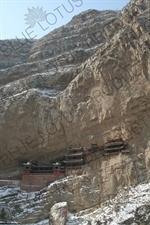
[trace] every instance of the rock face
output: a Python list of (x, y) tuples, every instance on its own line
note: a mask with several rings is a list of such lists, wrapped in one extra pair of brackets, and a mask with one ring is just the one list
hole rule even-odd
[[(0, 105), (1, 109), (0, 120), (1, 124), (0, 128), (1, 134), (0, 138), (1, 140), (0, 158), (2, 162), (1, 169), (7, 171), (14, 169), (14, 175), (19, 174), (18, 163), (20, 159), (28, 158), (28, 159), (41, 157), (43, 154), (49, 159), (49, 154), (55, 157), (61, 155), (65, 151), (67, 142), (66, 135), (67, 130), (65, 126), (72, 125), (73, 119), (69, 112), (70, 108), (67, 107), (68, 101), (72, 104), (71, 99), (63, 98), (65, 102), (63, 104), (68, 110), (63, 109), (59, 104), (60, 98), (59, 92), (65, 89), (68, 85), (82, 70), (81, 63), (94, 54), (101, 44), (102, 46), (106, 41), (101, 35), (104, 25), (113, 21), (117, 13), (112, 11), (98, 12), (100, 11), (91, 10), (74, 18), (69, 24), (58, 29), (41, 39), (27, 45), (27, 53), (24, 52), (24, 47), (15, 52), (10, 48), (8, 40), (1, 42), (1, 66), (1, 84), (5, 84), (0, 88), (1, 97)], [(75, 21), (82, 22), (81, 16), (86, 19), (82, 26)], [(10, 42), (17, 48), (17, 42), (13, 40)], [(8, 49), (5, 53), (6, 45), (12, 54), (8, 54)], [(19, 58), (21, 54), (26, 54), (23, 58)], [(7, 52), (7, 57), (4, 56)], [(58, 137), (61, 141), (58, 142)], [(56, 100), (54, 97), (57, 95)], [(64, 126), (64, 121), (66, 125)]]
[[(50, 87), (48, 88), (57, 87), (62, 90), (66, 87), (73, 78), (73, 73), (79, 73), (72, 70), (83, 62), (88, 58), (99, 48), (99, 44), (103, 44), (105, 42), (105, 38), (101, 36), (102, 31), (105, 24), (109, 23), (114, 20), (118, 12), (110, 11), (103, 11), (89, 10), (79, 15), (74, 17), (70, 23), (55, 30), (49, 34), (45, 36), (39, 40), (27, 40), (29, 39), (21, 40), (10, 40), (0, 41), (0, 70), (1, 74), (0, 79), (0, 85), (6, 84), (13, 81), (18, 80), (24, 77), (28, 78), (35, 74), (34, 79), (37, 78), (38, 86), (43, 88)], [(28, 90), (32, 82), (29, 81)], [(63, 76), (61, 80), (59, 76)]]
[(65, 202), (60, 202), (62, 203), (58, 203), (54, 205), (51, 209), (50, 214), (50, 224), (53, 225), (66, 225), (67, 219), (67, 203)]
[[(94, 225), (106, 225), (104, 224), (111, 225), (113, 224), (118, 225), (133, 225), (134, 223), (140, 225), (149, 225), (150, 219), (150, 197), (149, 193), (150, 187), (150, 182), (138, 185), (135, 187), (125, 187), (119, 188), (116, 197), (103, 202), (101, 205), (95, 205), (94, 207), (86, 208), (81, 211), (76, 212), (68, 213), (68, 217), (66, 225), (85, 225), (89, 224)], [(7, 213), (7, 218), (11, 218), (10, 215), (14, 217), (11, 221), (15, 220), (24, 224), (36, 225), (48, 225), (49, 215), (50, 208), (54, 206), (53, 211), (56, 219), (56, 214), (58, 216), (61, 211), (60, 203), (56, 203), (58, 197), (61, 202), (60, 195), (62, 199), (69, 191), (71, 195), (71, 187), (69, 190), (69, 184), (67, 190), (64, 188), (67, 183), (67, 179), (60, 181), (58, 185), (61, 184), (61, 189), (56, 191), (56, 182), (47, 189), (32, 193), (27, 193), (16, 188), (5, 188), (7, 187), (0, 188), (0, 196), (1, 200), (0, 211), (3, 207)], [(81, 177), (76, 177), (76, 182), (80, 181)], [(68, 184), (72, 182), (70, 178), (68, 180)], [(55, 195), (55, 203), (54, 200), (53, 195)], [(88, 183), (88, 179), (86, 185), (90, 185)], [(66, 209), (62, 212), (66, 213)], [(56, 212), (55, 209), (59, 210)], [(75, 179), (73, 181), (75, 184)], [(95, 188), (95, 193), (97, 192)], [(89, 199), (87, 197), (87, 202)], [(56, 221), (58, 222), (60, 218)], [(39, 221), (42, 222), (35, 223)], [(69, 203), (69, 200), (66, 201)], [(91, 189), (88, 190), (91, 191)]]
[[(136, 185), (149, 179), (150, 169), (150, 82), (150, 42), (149, 31), (150, 27), (149, 14), (149, 2), (145, 0), (131, 0), (131, 2), (119, 12), (109, 11), (102, 12), (90, 10), (77, 16), (67, 25), (55, 30), (41, 39), (33, 42), (13, 53), (4, 58), (4, 48), (0, 56), (1, 65), (0, 76), (2, 86), (0, 90), (1, 95), (0, 104), (0, 178), (13, 177), (18, 177), (22, 174), (18, 162), (24, 159), (31, 160), (36, 159), (39, 163), (48, 164), (50, 160), (64, 155), (67, 147), (76, 146), (88, 146), (92, 143), (96, 143), (101, 146), (110, 138), (120, 137), (128, 143), (129, 155), (121, 154), (107, 157), (100, 153), (96, 155), (91, 155), (93, 162), (87, 157), (88, 165), (84, 165), (81, 176), (73, 176), (69, 179), (54, 183), (49, 187), (44, 199), (44, 212), (50, 209), (55, 202), (67, 201), (70, 212), (76, 211), (91, 207), (115, 196), (119, 186)], [(1, 47), (8, 42), (0, 42)], [(27, 220), (23, 214), (22, 221)], [(20, 58), (21, 53), (25, 56)], [(16, 41), (11, 40), (16, 45)], [(64, 195), (62, 190), (66, 190)], [(38, 214), (38, 219), (42, 219)]]

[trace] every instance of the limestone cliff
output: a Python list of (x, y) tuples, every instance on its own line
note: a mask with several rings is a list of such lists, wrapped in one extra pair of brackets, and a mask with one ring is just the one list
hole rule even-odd
[[(18, 165), (19, 160), (24, 159), (30, 160), (35, 159), (46, 164), (52, 159), (63, 155), (68, 146), (82, 146), (86, 147), (93, 143), (101, 145), (109, 139), (121, 136), (129, 145), (130, 154), (126, 155), (120, 154), (113, 156), (94, 156), (96, 161), (92, 165), (91, 169), (87, 164), (83, 169), (84, 177), (79, 177), (77, 182), (62, 184), (61, 190), (66, 186), (70, 192), (65, 196), (58, 195), (57, 199), (49, 200), (48, 209), (56, 201), (69, 201), (68, 209), (78, 211), (96, 205), (116, 194), (118, 186), (134, 185), (149, 179), (150, 165), (149, 143), (150, 137), (150, 43), (149, 32), (150, 28), (149, 5), (148, 0), (133, 0), (119, 12), (90, 10), (77, 16), (67, 25), (55, 30), (41, 39), (27, 45), (18, 51), (7, 56), (9, 64), (1, 51), (1, 80), (0, 135), (1, 146), (0, 153), (1, 160), (0, 167), (0, 176), (4, 178), (8, 176), (20, 176), (22, 170)], [(90, 190), (86, 184), (90, 180)], [(23, 58), (19, 56), (25, 54)]]

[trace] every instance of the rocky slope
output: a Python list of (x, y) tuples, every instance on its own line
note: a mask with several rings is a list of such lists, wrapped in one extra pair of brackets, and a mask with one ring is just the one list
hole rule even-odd
[[(104, 26), (108, 24), (116, 18), (117, 12), (111, 11), (103, 11), (89, 10), (79, 15), (74, 17), (71, 22), (66, 25), (54, 30), (54, 31), (39, 40), (31, 40), (27, 39), (23, 40), (21, 39), (0, 41), (0, 53), (1, 85), (17, 80), (23, 77), (28, 77), (34, 74), (39, 77), (38, 85), (41, 85), (42, 80), (40, 80), (41, 76), (44, 77), (46, 72), (46, 76), (45, 80), (49, 79), (48, 82), (44, 83), (44, 87), (53, 87), (52, 83), (54, 82), (51, 76), (52, 74), (58, 82), (55, 82), (55, 89), (58, 84), (61, 89), (67, 86), (72, 79), (72, 70), (86, 60), (97, 49), (98, 45), (104, 42), (105, 38), (101, 36), (102, 30)], [(58, 77), (63, 75), (64, 79), (62, 84), (58, 79)]]
[[(109, 139), (116, 137), (122, 137), (129, 145), (130, 154), (126, 155), (120, 154), (106, 157), (101, 153), (97, 155), (92, 155), (93, 162), (87, 158), (89, 163), (83, 167), (83, 172), (79, 171), (79, 176), (74, 176), (49, 186), (41, 204), (44, 209), (42, 216), (38, 208), (41, 202), (37, 202), (38, 206), (34, 208), (36, 217), (33, 222), (40, 220), (48, 216), (48, 211), (55, 202), (68, 201), (69, 212), (74, 212), (95, 206), (116, 195), (119, 187), (134, 185), (149, 180), (150, 165), (150, 69), (149, 4), (147, 0), (133, 0), (120, 12), (107, 11), (101, 12), (90, 10), (77, 16), (67, 25), (55, 30), (43, 38), (33, 42), (7, 56), (8, 62), (1, 51), (1, 76), (0, 127), (0, 139), (1, 143), (0, 150), (0, 177), (5, 178), (9, 176), (16, 177), (21, 175), (21, 169), (18, 164), (21, 159), (36, 160), (46, 164), (52, 159), (64, 154), (68, 146), (82, 146), (86, 147), (93, 143), (101, 145)], [(21, 215), (20, 220), (27, 223), (32, 222), (32, 212)], [(6, 39), (1, 45), (8, 44)], [(26, 54), (21, 59), (20, 54)], [(17, 45), (15, 39), (13, 43)]]
[[(129, 187), (119, 188), (116, 197), (112, 199), (105, 201), (100, 205), (97, 205), (81, 211), (79, 211), (76, 213), (68, 213), (68, 217), (66, 225), (129, 225), (149, 225), (150, 221), (150, 192), (149, 194), (150, 187), (150, 183), (144, 183), (133, 187)], [(56, 181), (54, 184), (49, 186), (47, 190), (44, 190), (39, 192), (27, 194), (27, 193), (18, 189), (6, 188), (0, 188), (0, 196), (1, 202), (0, 209), (3, 207), (9, 216), (13, 217), (15, 221), (17, 220), (30, 225), (48, 225), (49, 223), (48, 217), (50, 209), (48, 208), (50, 199), (45, 200), (45, 195), (50, 195), (50, 188), (52, 192), (52, 190), (57, 183)], [(66, 191), (62, 189), (62, 193), (67, 195)], [(62, 183), (67, 181), (68, 178), (62, 180)], [(37, 223), (37, 221), (41, 221)]]

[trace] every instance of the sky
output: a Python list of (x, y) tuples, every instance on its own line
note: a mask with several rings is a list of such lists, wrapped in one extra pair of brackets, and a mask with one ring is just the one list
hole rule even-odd
[(84, 11), (89, 9), (104, 10), (108, 9), (115, 10), (119, 10), (123, 8), (130, 0), (69, 0), (26, 0), (0, 0), (0, 40), (9, 39), (24, 38), (29, 36), (37, 39), (42, 37), (50, 32), (56, 28), (66, 24), (72, 19), (72, 17)]

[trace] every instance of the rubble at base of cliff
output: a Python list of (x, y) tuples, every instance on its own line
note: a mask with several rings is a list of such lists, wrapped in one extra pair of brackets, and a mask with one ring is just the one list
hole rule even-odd
[[(111, 225), (142, 225), (142, 224), (146, 225), (150, 225), (150, 182), (146, 183), (140, 184), (135, 187), (126, 187), (118, 189), (118, 193), (116, 197), (102, 203), (101, 206), (97, 205), (95, 207), (83, 210), (73, 214), (73, 213), (68, 212), (68, 220), (66, 224), (67, 225), (106, 225), (104, 224)], [(0, 189), (0, 199), (6, 200), (6, 202), (15, 195), (14, 206), (20, 204), (19, 208), (22, 208), (25, 213), (26, 210), (28, 216), (29, 210), (33, 215), (34, 218), (35, 207), (38, 207), (38, 204), (41, 205), (40, 200), (36, 200), (36, 196), (40, 196), (43, 191), (43, 195), (46, 190), (44, 189), (38, 192), (28, 193), (17, 188), (10, 188), (4, 187)], [(31, 225), (49, 225), (49, 218), (45, 218), (37, 223), (25, 223)], [(33, 203), (33, 204), (29, 209), (29, 205), (24, 205), (24, 200), (26, 197), (26, 202)], [(40, 207), (39, 205), (39, 211)]]

